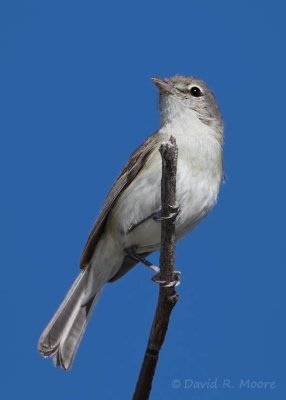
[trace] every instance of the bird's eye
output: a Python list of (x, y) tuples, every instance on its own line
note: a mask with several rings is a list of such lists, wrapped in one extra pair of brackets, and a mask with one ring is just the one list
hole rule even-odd
[(192, 87), (191, 87), (189, 91), (192, 96), (195, 97), (199, 97), (203, 95), (201, 89), (198, 87), (194, 86)]

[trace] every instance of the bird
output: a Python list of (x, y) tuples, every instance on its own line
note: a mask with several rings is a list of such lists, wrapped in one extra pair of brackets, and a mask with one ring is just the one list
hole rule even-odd
[(80, 273), (56, 312), (39, 338), (38, 349), (43, 356), (52, 357), (55, 365), (67, 370), (71, 368), (76, 353), (89, 319), (105, 284), (116, 281), (128, 272), (140, 261), (147, 263), (146, 257), (160, 248), (161, 228), (160, 220), (162, 163), (159, 151), (160, 145), (169, 139), (171, 135), (175, 138), (178, 148), (176, 199), (178, 210), (175, 221), (175, 240), (179, 239), (194, 228), (209, 212), (216, 203), (223, 178), (223, 119), (214, 94), (204, 81), (192, 76), (176, 75), (168, 78), (153, 77), (152, 81), (158, 87), (159, 95), (160, 128), (147, 138), (143, 144), (134, 151), (107, 195), (100, 213), (89, 235), (80, 260)]

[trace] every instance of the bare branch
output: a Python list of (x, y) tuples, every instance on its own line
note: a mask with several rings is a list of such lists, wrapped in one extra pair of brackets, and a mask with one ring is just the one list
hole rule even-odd
[[(162, 161), (161, 201), (161, 242), (160, 265), (160, 280), (169, 283), (174, 281), (175, 238), (175, 217), (174, 212), (177, 206), (176, 201), (176, 184), (177, 162), (178, 150), (175, 139), (171, 136), (169, 141), (161, 145), (160, 150)], [(148, 344), (143, 361), (133, 397), (133, 400), (148, 400), (151, 391), (153, 378), (155, 373), (160, 351), (164, 341), (168, 327), (170, 316), (173, 308), (178, 300), (178, 295), (174, 287), (168, 287), (160, 285), (158, 301), (150, 333)]]

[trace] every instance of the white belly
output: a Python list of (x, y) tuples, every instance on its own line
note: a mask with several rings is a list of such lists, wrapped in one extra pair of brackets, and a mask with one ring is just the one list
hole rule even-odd
[[(117, 231), (117, 240), (121, 241), (123, 248), (130, 247), (136, 247), (139, 253), (151, 252), (159, 248), (160, 244), (161, 230), (161, 224), (150, 218), (129, 232), (130, 228), (160, 209), (161, 203), (161, 157), (158, 151), (155, 151), (143, 170), (129, 186), (120, 197), (110, 217), (109, 227)], [(214, 174), (210, 163), (207, 168), (197, 168), (196, 163), (190, 161), (189, 153), (179, 150), (176, 196), (180, 209), (180, 213), (177, 218), (176, 223), (176, 235), (177, 239), (193, 228), (207, 213), (215, 203), (219, 189), (221, 178), (220, 174)]]
[(207, 170), (192, 170), (182, 163), (181, 168), (178, 169), (177, 180), (177, 200), (180, 206), (181, 211), (176, 222), (176, 234), (177, 238), (182, 236), (196, 225), (210, 210), (216, 202), (221, 180), (220, 176), (215, 176)]

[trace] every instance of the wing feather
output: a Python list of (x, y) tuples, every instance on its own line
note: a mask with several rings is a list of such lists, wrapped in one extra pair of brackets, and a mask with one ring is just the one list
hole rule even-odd
[(109, 214), (121, 193), (133, 180), (137, 175), (145, 164), (150, 155), (162, 140), (162, 134), (156, 133), (152, 135), (138, 148), (134, 152), (118, 177), (107, 196), (100, 214), (93, 227), (89, 235), (81, 257), (80, 264), (81, 268), (86, 267), (89, 263), (94, 252), (97, 243), (103, 231)]

